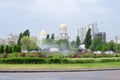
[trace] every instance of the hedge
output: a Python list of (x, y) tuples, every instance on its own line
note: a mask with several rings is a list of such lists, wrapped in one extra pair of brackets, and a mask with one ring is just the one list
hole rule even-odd
[(75, 59), (71, 58), (47, 58), (49, 59), (43, 58), (1, 58), (0, 61), (1, 64), (77, 64), (92, 63), (99, 63), (114, 62), (120, 62), (120, 58), (73, 58)]

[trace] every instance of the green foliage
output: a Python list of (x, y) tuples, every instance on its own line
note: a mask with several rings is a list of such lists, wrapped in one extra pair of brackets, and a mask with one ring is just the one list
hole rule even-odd
[(34, 50), (38, 50), (39, 48), (39, 46), (37, 44), (37, 38), (36, 37), (32, 37), (24, 36), (21, 40), (21, 46), (23, 50), (29, 50), (27, 51)]
[(55, 39), (54, 32), (51, 36), (51, 40), (54, 40)]
[(51, 58), (50, 60), (49, 58), (49, 63), (59, 63), (57, 64), (62, 63), (62, 59), (60, 58)]
[(91, 37), (91, 29), (89, 28), (87, 32), (86, 37), (84, 41), (84, 43), (87, 49), (88, 48), (89, 48), (92, 42)]
[(101, 38), (99, 37), (95, 37), (92, 42), (91, 46), (90, 47), (91, 50), (96, 51), (94, 50), (99, 50), (100, 49), (101, 50), (100, 46), (101, 47), (102, 47), (102, 43), (103, 43)]
[(28, 29), (23, 32), (23, 37), (26, 36), (30, 36), (30, 31)]
[(5, 58), (7, 59), (4, 58), (3, 60), (2, 58), (0, 62), (2, 63), (13, 64), (38, 64), (47, 63), (47, 60), (42, 58)]
[(50, 35), (48, 34), (47, 33), (46, 39), (50, 39)]
[(73, 40), (71, 43), (72, 48), (75, 48), (76, 46), (76, 41)]
[(0, 53), (4, 53), (4, 46), (2, 44), (0, 47)]
[(78, 35), (76, 38), (76, 48), (78, 48), (80, 46), (81, 42), (80, 41), (80, 37)]
[(115, 41), (112, 41), (108, 42), (107, 46), (108, 44), (108, 50), (116, 51), (115, 50), (115, 46), (116, 46), (114, 42)]
[(29, 38), (30, 34), (30, 31), (28, 29), (26, 30), (22, 33), (19, 34), (19, 36), (18, 40), (17, 45), (21, 46), (21, 40), (24, 36), (28, 36)]
[(9, 53), (9, 46), (6, 46), (5, 48), (5, 52), (8, 53)]
[(15, 45), (14, 48), (14, 52), (21, 52), (21, 47), (19, 45)]
[(103, 58), (95, 59), (91, 58), (85, 59), (59, 59), (61, 58), (57, 59), (58, 58), (54, 59), (50, 59), (38, 58), (4, 58), (0, 60), (0, 63), (5, 64), (5, 63), (8, 64), (47, 64), (45, 63), (49, 64), (53, 63), (51, 64), (79, 64), (94, 63), (100, 63), (115, 62), (120, 62), (120, 58)]
[(117, 46), (117, 52), (120, 53), (120, 44), (115, 45)]
[(66, 39), (62, 40), (57, 40), (55, 41), (55, 45), (57, 45), (57, 46), (61, 51), (68, 50), (70, 46), (69, 45), (69, 41)]
[(22, 32), (21, 34), (20, 32), (17, 44), (19, 46), (21, 46), (21, 42), (20, 44), (21, 39), (23, 36)]

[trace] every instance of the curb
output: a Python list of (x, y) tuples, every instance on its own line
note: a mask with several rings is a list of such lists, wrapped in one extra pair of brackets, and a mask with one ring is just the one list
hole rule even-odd
[(120, 70), (120, 68), (107, 68), (105, 69), (82, 69), (68, 70), (0, 70), (0, 73), (33, 73), (46, 72), (82, 72), (95, 71), (107, 71), (116, 70)]

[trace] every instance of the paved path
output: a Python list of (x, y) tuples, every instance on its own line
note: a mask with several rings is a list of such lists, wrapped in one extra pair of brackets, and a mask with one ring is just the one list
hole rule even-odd
[(40, 72), (42, 73), (38, 72), (40, 73), (0, 73), (0, 80), (120, 80), (120, 70), (114, 70), (112, 71), (96, 71), (82, 72)]

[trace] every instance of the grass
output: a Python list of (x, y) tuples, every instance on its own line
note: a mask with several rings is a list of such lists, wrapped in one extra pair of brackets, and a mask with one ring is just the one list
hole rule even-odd
[(15, 69), (20, 70), (22, 70), (29, 69), (27, 70), (32, 69), (34, 70), (35, 69), (41, 70), (45, 70), (58, 69), (56, 70), (65, 69), (85, 69), (100, 68), (120, 68), (120, 62), (109, 62), (107, 63), (96, 63), (82, 64), (0, 64), (0, 68), (1, 70), (5, 69), (10, 70), (15, 70), (13, 69), (17, 70)]

